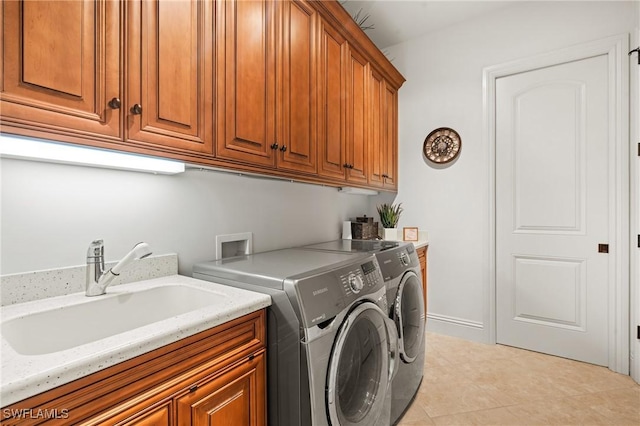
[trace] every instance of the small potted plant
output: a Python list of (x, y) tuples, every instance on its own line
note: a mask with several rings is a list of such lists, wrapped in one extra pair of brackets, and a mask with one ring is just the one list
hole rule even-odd
[(381, 223), (383, 227), (381, 237), (385, 240), (398, 240), (397, 229), (397, 225), (400, 217), (403, 210), (402, 203), (396, 204), (388, 204), (384, 203), (376, 207), (379, 214)]

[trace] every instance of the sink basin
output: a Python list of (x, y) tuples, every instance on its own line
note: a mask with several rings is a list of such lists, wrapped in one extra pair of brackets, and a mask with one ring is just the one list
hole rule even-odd
[(72, 348), (122, 333), (140, 327), (215, 304), (220, 304), (226, 295), (216, 292), (178, 284), (161, 286), (123, 293), (115, 293), (84, 299), (79, 303), (31, 313), (24, 316), (4, 321), (1, 327), (3, 337), (17, 353), (24, 355), (43, 355)]

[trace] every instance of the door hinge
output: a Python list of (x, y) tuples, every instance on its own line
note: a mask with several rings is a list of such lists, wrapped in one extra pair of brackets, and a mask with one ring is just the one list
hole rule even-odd
[(640, 341), (640, 325), (638, 325), (637, 328), (637, 339), (639, 339)]
[(640, 143), (638, 143), (638, 156), (640, 156)]
[(628, 53), (629, 55), (629, 56), (635, 52), (639, 53), (638, 54), (638, 65), (640, 65), (640, 47), (637, 48), (632, 50)]
[(607, 244), (598, 244), (598, 253), (609, 253), (609, 245)]
[(640, 235), (638, 235), (638, 239), (637, 244), (638, 248), (640, 248)]

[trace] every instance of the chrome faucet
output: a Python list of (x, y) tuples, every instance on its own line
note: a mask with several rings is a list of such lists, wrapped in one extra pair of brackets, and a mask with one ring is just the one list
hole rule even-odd
[(105, 272), (104, 253), (104, 245), (103, 240), (94, 240), (90, 245), (87, 251), (87, 268), (86, 291), (86, 296), (96, 296), (105, 294), (106, 288), (119, 276), (122, 269), (135, 259), (142, 259), (152, 254), (149, 245), (143, 242), (136, 244), (130, 252), (126, 255), (112, 268)]

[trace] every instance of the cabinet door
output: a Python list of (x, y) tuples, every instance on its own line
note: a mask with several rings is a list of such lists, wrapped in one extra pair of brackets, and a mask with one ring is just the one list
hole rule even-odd
[(368, 104), (369, 110), (369, 124), (368, 128), (369, 132), (368, 151), (369, 158), (368, 181), (370, 186), (380, 187), (384, 187), (384, 177), (386, 166), (386, 134), (385, 99), (384, 80), (377, 72), (372, 71), (369, 83), (370, 84), (369, 91), (370, 96)]
[(120, 113), (115, 102), (108, 106), (111, 99), (120, 99), (120, 58), (119, 53), (120, 35), (119, 26), (120, 2), (84, 0), (78, 1), (2, 1), (0, 53), (4, 64), (0, 68), (0, 104), (2, 124), (74, 136), (82, 135), (89, 139), (94, 135), (106, 135), (118, 138), (120, 134)]
[(150, 1), (132, 0), (127, 2), (128, 12), (127, 26), (128, 84), (126, 111), (127, 141), (199, 152), (212, 153), (213, 137), (213, 6), (212, 1)]
[(278, 153), (278, 168), (313, 173), (317, 171), (316, 93), (317, 65), (317, 14), (307, 1), (289, 0), (280, 3), (282, 14), (282, 41), (280, 47), (278, 77), (275, 85), (280, 88), (280, 99), (276, 116), (279, 132), (277, 139), (280, 146)]
[(428, 278), (427, 269), (427, 254), (428, 246), (425, 246), (416, 250), (420, 264), (421, 268), (421, 272), (423, 285), (423, 295), (425, 310), (425, 319), (426, 321), (427, 303), (427, 295), (428, 285), (427, 276)]
[(397, 93), (376, 71), (372, 70), (369, 89), (370, 98), (367, 104), (369, 108), (369, 185), (386, 189), (397, 189)]
[(319, 78), (318, 91), (318, 175), (341, 179), (345, 178), (346, 115), (346, 96), (345, 77), (348, 48), (347, 42), (341, 34), (323, 21), (320, 30)]
[(385, 82), (384, 87), (383, 118), (384, 122), (383, 131), (384, 133), (382, 143), (382, 162), (383, 170), (384, 188), (389, 189), (397, 189), (398, 149), (398, 102), (397, 91)]
[(369, 74), (369, 63), (360, 55), (350, 48), (349, 52), (347, 74), (347, 113), (346, 117), (347, 127), (346, 161), (347, 165), (347, 181), (366, 184), (368, 180), (367, 170), (368, 156), (368, 129), (367, 104), (369, 97), (367, 93)]
[(265, 372), (264, 351), (253, 358), (239, 365), (225, 373), (196, 387), (193, 387), (183, 395), (176, 398), (177, 425), (182, 426), (192, 425), (197, 426), (203, 425), (230, 426), (264, 426), (266, 421), (265, 404)]
[(217, 71), (216, 84), (216, 156), (224, 159), (237, 160), (253, 164), (271, 166), (275, 166), (275, 87), (276, 65), (275, 60), (276, 38), (276, 11), (278, 1), (216, 0), (216, 17), (217, 21), (216, 44)]

